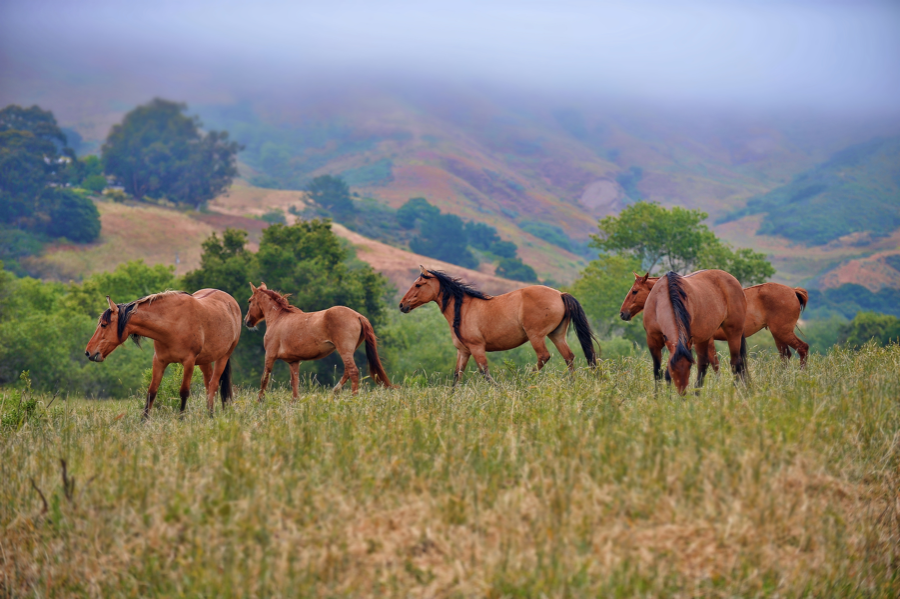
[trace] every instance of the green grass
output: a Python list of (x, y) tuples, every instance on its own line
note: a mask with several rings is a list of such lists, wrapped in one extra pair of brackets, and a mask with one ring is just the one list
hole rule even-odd
[[(602, 373), (519, 372), (497, 369), (498, 385), (491, 386), (472, 376), (454, 393), (447, 386), (425, 385), (334, 396), (309, 385), (295, 404), (282, 387), (257, 405), (254, 389), (241, 390), (232, 408), (209, 419), (200, 398), (193, 397), (183, 420), (165, 398), (148, 423), (139, 422), (140, 400), (58, 402), (0, 433), (0, 588), (8, 596), (363, 596), (616, 597), (897, 596), (900, 586), (900, 347), (812, 355), (806, 371), (763, 354), (751, 359), (752, 386), (735, 387), (728, 376), (710, 377), (707, 388), (684, 399), (653, 385), (646, 357), (605, 361)], [(62, 482), (60, 458), (67, 460), (69, 487)], [(31, 479), (47, 498), (46, 514)]]

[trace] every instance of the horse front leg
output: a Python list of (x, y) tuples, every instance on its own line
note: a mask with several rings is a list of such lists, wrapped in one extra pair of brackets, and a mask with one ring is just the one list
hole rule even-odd
[(698, 374), (696, 386), (699, 390), (703, 385), (707, 370), (710, 364), (709, 356), (712, 346), (714, 349), (714, 341), (711, 339), (705, 342), (697, 342), (696, 347)]
[(652, 359), (654, 374), (654, 380), (657, 385), (663, 376), (662, 371), (662, 350), (664, 346), (664, 342), (662, 336), (648, 335), (647, 340), (648, 348)]
[(190, 395), (191, 384), (194, 368), (194, 360), (188, 360), (183, 363), (183, 377), (180, 389), (180, 413), (183, 417), (186, 407), (187, 400)]
[(294, 401), (298, 400), (299, 396), (299, 373), (300, 361), (297, 361), (289, 363), (292, 391), (292, 397)]
[[(214, 415), (215, 395), (219, 388), (221, 382), (221, 378), (224, 371), (228, 364), (228, 357), (222, 357), (217, 360), (212, 371), (212, 375), (207, 388), (207, 407), (210, 416)], [(223, 398), (223, 411), (225, 407), (225, 402)]]
[(491, 383), (495, 383), (495, 380), (491, 376), (489, 372), (489, 366), (485, 351), (483, 347), (470, 348), (472, 355), (475, 360), (480, 372), (487, 381)]
[(467, 349), (458, 349), (456, 364), (454, 375), (453, 387), (456, 387), (460, 381), (463, 375), (471, 355)]
[(270, 376), (275, 360), (275, 356), (268, 353), (267, 352), (265, 360), (264, 371), (261, 380), (261, 386), (258, 395), (258, 401), (262, 402), (268, 385)]
[(150, 411), (157, 395), (158, 389), (161, 383), (167, 364), (160, 361), (154, 353), (152, 365), (152, 375), (150, 384), (148, 389), (145, 406), (142, 415), (142, 421), (149, 418)]

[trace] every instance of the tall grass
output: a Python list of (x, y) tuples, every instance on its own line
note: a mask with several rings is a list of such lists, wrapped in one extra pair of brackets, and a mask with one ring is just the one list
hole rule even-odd
[[(498, 370), (495, 387), (474, 377), (458, 389), (426, 384), (334, 397), (311, 384), (295, 404), (283, 389), (257, 405), (253, 389), (240, 392), (232, 408), (208, 418), (201, 397), (192, 398), (184, 420), (166, 402), (146, 424), (139, 421), (140, 401), (74, 402), (37, 412), (21, 426), (0, 431), (0, 581), (9, 596), (548, 596), (711, 596), (857, 596), (896, 597), (900, 588), (900, 347), (813, 355), (806, 371), (762, 355), (751, 360), (752, 385), (734, 386), (729, 376), (711, 377), (701, 393), (681, 399), (663, 386), (656, 390), (645, 357), (606, 361), (600, 374)], [(63, 483), (60, 458), (66, 459), (68, 484)]]

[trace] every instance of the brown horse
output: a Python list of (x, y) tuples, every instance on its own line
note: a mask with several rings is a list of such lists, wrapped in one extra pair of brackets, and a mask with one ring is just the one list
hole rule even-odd
[(232, 395), (230, 357), (238, 343), (240, 334), (240, 309), (233, 297), (222, 291), (214, 289), (202, 289), (192, 295), (182, 291), (171, 291), (150, 295), (127, 304), (116, 304), (107, 296), (109, 307), (100, 317), (97, 328), (86, 348), (85, 354), (91, 361), (101, 362), (129, 337), (140, 347), (140, 338), (147, 337), (154, 341), (152, 376), (142, 417), (148, 418), (166, 367), (171, 363), (181, 363), (185, 370), (180, 390), (181, 412), (185, 410), (194, 368), (198, 366), (203, 374), (207, 397), (207, 408), (212, 415), (216, 390), (220, 391), (223, 408)]
[(289, 303), (287, 297), (267, 288), (264, 282), (257, 288), (250, 282), (252, 293), (245, 322), (247, 327), (253, 329), (263, 320), (268, 323), (263, 343), (266, 351), (265, 364), (258, 399), (262, 402), (274, 362), (279, 359), (289, 364), (294, 400), (299, 397), (299, 362), (323, 359), (337, 350), (344, 363), (343, 377), (334, 388), (335, 393), (339, 391), (348, 378), (352, 381), (352, 394), (358, 394), (359, 372), (353, 357), (355, 350), (365, 341), (370, 374), (375, 381), (390, 389), (391, 384), (379, 359), (374, 329), (367, 318), (348, 307), (336, 306), (323, 311), (306, 313)]
[(453, 343), (458, 350), (454, 384), (458, 382), (471, 356), (473, 356), (481, 373), (490, 381), (486, 352), (510, 350), (530, 341), (538, 360), (536, 369), (540, 370), (551, 357), (544, 338), (548, 335), (565, 360), (570, 370), (574, 371), (574, 356), (565, 339), (569, 323), (573, 323), (585, 356), (590, 366), (596, 366), (596, 356), (593, 345), (594, 336), (582, 307), (573, 296), (545, 286), (533, 285), (494, 297), (485, 294), (441, 271), (427, 270), (420, 266), (421, 273), (399, 303), (403, 314), (431, 301), (436, 302), (450, 326)]
[[(717, 331), (721, 329), (729, 346), (732, 371), (744, 380), (746, 372), (746, 343), (743, 331), (747, 308), (747, 302), (740, 284), (732, 275), (720, 270), (703, 270), (683, 277), (672, 271), (657, 280), (663, 283), (653, 285), (646, 297), (644, 323), (648, 346), (653, 360), (655, 380), (661, 379), (661, 353), (664, 345), (668, 348), (671, 357), (665, 374), (674, 380), (679, 393), (684, 394), (689, 381), (690, 369), (694, 361), (691, 349), (696, 344), (698, 359), (698, 387), (702, 385), (709, 363), (709, 348)], [(623, 318), (629, 298), (637, 296), (633, 287), (623, 307)]]
[[(782, 357), (786, 360), (791, 359), (791, 347), (799, 354), (801, 366), (805, 366), (809, 346), (795, 335), (794, 331), (800, 316), (808, 301), (808, 292), (802, 288), (792, 288), (778, 283), (770, 282), (745, 288), (744, 293), (747, 300), (747, 312), (743, 331), (745, 337), (750, 337), (764, 328), (768, 328)], [(642, 311), (648, 295), (659, 277), (649, 277), (649, 272), (643, 276), (634, 273), (635, 281), (624, 301), (620, 313), (621, 319), (628, 321)], [(717, 373), (719, 365), (714, 343), (709, 345), (709, 359)], [(714, 336), (714, 340), (723, 341), (727, 340), (724, 331), (719, 328)]]

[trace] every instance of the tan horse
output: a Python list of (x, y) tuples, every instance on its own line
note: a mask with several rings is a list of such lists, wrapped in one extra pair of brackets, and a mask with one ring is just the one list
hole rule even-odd
[(490, 381), (486, 352), (510, 350), (530, 341), (538, 359), (536, 369), (540, 370), (551, 357), (544, 338), (548, 335), (565, 360), (570, 370), (574, 370), (574, 356), (565, 339), (569, 323), (573, 323), (585, 356), (590, 366), (596, 365), (592, 331), (583, 310), (577, 300), (569, 294), (541, 285), (528, 286), (499, 296), (489, 296), (454, 278), (441, 271), (427, 270), (420, 266), (421, 273), (399, 303), (403, 314), (431, 301), (437, 303), (451, 328), (452, 340), (458, 352), (453, 384), (459, 381), (471, 356), (473, 356), (481, 373)]
[(154, 340), (152, 376), (142, 417), (148, 418), (166, 367), (171, 363), (181, 363), (185, 369), (180, 391), (182, 413), (185, 409), (195, 365), (201, 369), (207, 394), (207, 409), (213, 414), (215, 393), (219, 389), (223, 408), (232, 395), (230, 357), (238, 343), (241, 330), (240, 308), (234, 298), (222, 291), (214, 289), (202, 289), (192, 295), (185, 292), (171, 291), (150, 295), (127, 304), (116, 304), (107, 296), (109, 307), (100, 317), (97, 328), (86, 348), (85, 354), (91, 361), (101, 362), (129, 337), (139, 346), (141, 336)]
[(702, 385), (709, 363), (709, 348), (717, 331), (721, 329), (729, 346), (732, 370), (740, 378), (746, 378), (746, 343), (743, 331), (747, 308), (747, 302), (739, 282), (730, 274), (720, 270), (703, 270), (683, 277), (671, 271), (657, 281), (662, 283), (653, 285), (645, 301), (644, 327), (647, 335), (647, 341), (654, 365), (654, 376), (658, 381), (661, 377), (661, 353), (664, 345), (669, 350), (670, 358), (666, 374), (674, 380), (679, 393), (684, 394), (689, 381), (691, 365), (695, 362), (690, 349), (696, 344), (698, 359), (698, 387)]
[[(791, 347), (799, 354), (801, 366), (805, 366), (809, 346), (795, 335), (794, 331), (800, 316), (808, 301), (808, 292), (802, 288), (791, 288), (782, 284), (770, 282), (745, 288), (744, 293), (747, 300), (747, 312), (744, 327), (744, 336), (749, 338), (764, 328), (768, 328), (782, 357), (786, 360), (791, 359)], [(635, 281), (624, 301), (619, 315), (622, 319), (628, 321), (642, 311), (648, 295), (659, 277), (649, 277), (649, 272), (643, 276), (634, 273)], [(709, 360), (717, 372), (719, 365), (714, 343), (709, 345)], [(722, 341), (726, 340), (724, 331), (719, 328), (714, 336), (715, 340)]]
[(344, 372), (341, 380), (333, 389), (337, 393), (349, 378), (352, 383), (352, 394), (358, 394), (359, 372), (353, 357), (355, 350), (365, 341), (370, 374), (375, 381), (390, 389), (391, 384), (379, 359), (374, 329), (367, 318), (348, 307), (336, 306), (323, 311), (306, 313), (288, 302), (287, 297), (267, 288), (264, 282), (257, 288), (250, 282), (252, 292), (245, 324), (250, 328), (254, 328), (264, 319), (267, 323), (264, 344), (266, 352), (265, 365), (258, 398), (262, 402), (274, 362), (279, 359), (289, 364), (294, 400), (299, 397), (299, 362), (323, 359), (337, 350), (344, 363)]

